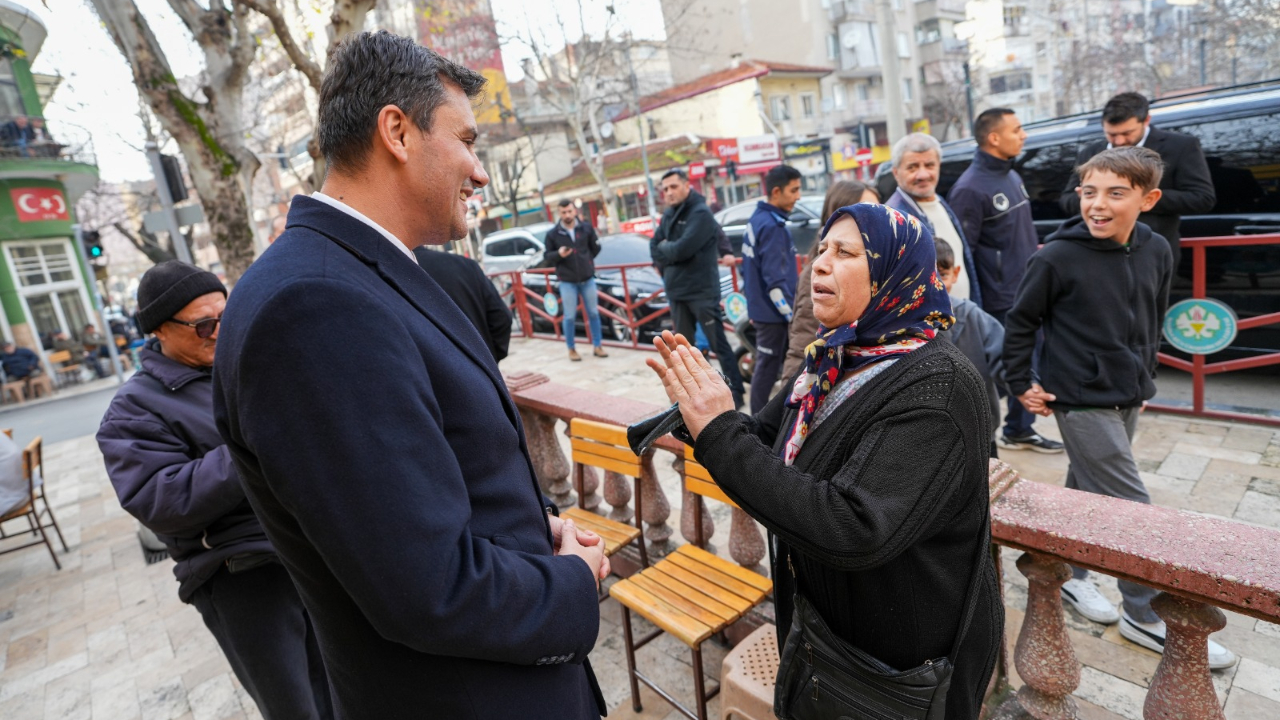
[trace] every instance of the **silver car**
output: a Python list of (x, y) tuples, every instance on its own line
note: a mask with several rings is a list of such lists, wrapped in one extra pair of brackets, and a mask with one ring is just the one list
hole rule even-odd
[(517, 271), (541, 260), (545, 249), (545, 237), (555, 224), (550, 222), (543, 222), (490, 233), (484, 240), (482, 246), (482, 264), (486, 273)]

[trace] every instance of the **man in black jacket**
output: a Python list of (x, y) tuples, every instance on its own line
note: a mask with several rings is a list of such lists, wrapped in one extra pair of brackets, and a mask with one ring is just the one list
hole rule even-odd
[(267, 720), (333, 718), (325, 670), (315, 632), (299, 596), (246, 497), (228, 449), (217, 431), (213, 411), (211, 373), (226, 290), (214, 274), (174, 260), (153, 267), (142, 278), (138, 287), (139, 321), (144, 331), (155, 335), (139, 353), (141, 369), (115, 394), (96, 436), (110, 480), (124, 508), (165, 544), (174, 560), (180, 599), (196, 606), (236, 674)]
[[(974, 122), (973, 134), (978, 144), (973, 161), (953, 186), (947, 198), (961, 225), (961, 233), (971, 247), (981, 292), (982, 309), (1003, 324), (1030, 259), (1039, 245), (1030, 207), (1030, 201), (1021, 178), (1013, 168), (1013, 161), (1021, 153), (1026, 134), (1013, 111), (1004, 107), (983, 111)], [(1015, 398), (1009, 397), (1004, 429), (998, 440), (999, 447), (1012, 450), (1026, 449), (1044, 453), (1062, 453), (1062, 444), (1039, 435), (1033, 428), (1034, 416), (1026, 411)]]
[[(1147, 98), (1136, 92), (1124, 92), (1110, 99), (1104, 107), (1102, 121), (1105, 137), (1084, 145), (1076, 160), (1077, 167), (1107, 148), (1129, 146), (1146, 147), (1158, 153), (1164, 165), (1164, 174), (1159, 186), (1163, 194), (1153, 208), (1141, 214), (1140, 221), (1167, 240), (1172, 250), (1175, 273), (1180, 259), (1180, 217), (1184, 214), (1208, 213), (1215, 205), (1216, 197), (1211, 175), (1198, 139), (1188, 135), (1152, 127)], [(1080, 214), (1080, 200), (1076, 191), (1081, 179), (1074, 171), (1058, 202), (1069, 217)]]
[(728, 380), (737, 407), (743, 405), (744, 387), (735, 356), (724, 332), (720, 285), (718, 240), (720, 229), (703, 197), (691, 188), (687, 177), (682, 170), (672, 169), (662, 177), (660, 188), (667, 207), (651, 240), (651, 257), (661, 271), (676, 332), (693, 342), (697, 325), (701, 327), (719, 360), (722, 371)]
[[(1032, 259), (1007, 319), (1003, 358), (1010, 390), (1030, 412), (1056, 417), (1070, 461), (1066, 487), (1150, 504), (1150, 499), (1133, 456), (1131, 444), (1140, 411), (1157, 390), (1153, 381), (1172, 272), (1172, 256), (1165, 241), (1137, 219), (1159, 201), (1160, 157), (1148, 148), (1126, 147), (1104, 151), (1081, 166), (1081, 216), (1067, 221)], [(1073, 578), (1062, 587), (1062, 596), (1091, 621), (1120, 624), (1120, 635), (1157, 652), (1163, 652), (1166, 627), (1150, 607), (1157, 590), (1121, 579), (1122, 617), (1088, 580), (1086, 570), (1073, 568)], [(1224, 668), (1236, 663), (1233, 653), (1210, 640), (1208, 660), (1211, 668)], [(1044, 350), (1037, 379), (1033, 377), (1031, 361), (1037, 332), (1043, 328)]]
[(511, 312), (479, 264), (469, 258), (451, 253), (432, 250), (424, 246), (414, 249), (414, 254), (419, 264), (458, 306), (471, 322), (484, 340), (497, 363), (508, 355), (512, 324)]
[(546, 234), (544, 258), (546, 264), (555, 268), (560, 290), (563, 318), (563, 330), (570, 360), (578, 361), (582, 360), (575, 348), (575, 330), (578, 302), (581, 297), (585, 317), (590, 331), (594, 357), (608, 357), (602, 347), (601, 324), (597, 302), (594, 261), (600, 250), (598, 235), (592, 226), (580, 220), (572, 202), (566, 199), (559, 203), (560, 221)]

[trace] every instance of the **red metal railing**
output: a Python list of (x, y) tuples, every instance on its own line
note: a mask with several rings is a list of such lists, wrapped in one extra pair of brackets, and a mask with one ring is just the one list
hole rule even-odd
[[(1193, 390), (1192, 407), (1157, 404), (1151, 404), (1149, 408), (1157, 411), (1216, 419), (1245, 421), (1280, 427), (1280, 418), (1254, 414), (1207, 409), (1205, 405), (1205, 378), (1210, 375), (1280, 364), (1280, 353), (1268, 353), (1254, 357), (1208, 363), (1205, 355), (1193, 355), (1190, 362), (1165, 353), (1159, 353), (1159, 360), (1163, 364), (1192, 374)], [(1191, 247), (1193, 252), (1192, 279), (1192, 298), (1206, 299), (1206, 249), (1210, 247), (1231, 247), (1280, 245), (1280, 234), (1182, 238), (1181, 247)], [(1280, 312), (1239, 319), (1238, 330), (1245, 330), (1280, 323)]]

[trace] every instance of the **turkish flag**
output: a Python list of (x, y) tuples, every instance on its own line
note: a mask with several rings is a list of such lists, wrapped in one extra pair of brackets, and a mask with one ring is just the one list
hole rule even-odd
[(70, 220), (68, 210), (62, 190), (54, 188), (15, 188), (10, 190), (10, 194), (19, 222), (58, 220)]

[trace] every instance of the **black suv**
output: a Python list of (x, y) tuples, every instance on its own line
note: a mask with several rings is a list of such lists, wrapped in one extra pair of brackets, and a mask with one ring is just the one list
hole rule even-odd
[[(1271, 233), (1280, 233), (1280, 80), (1159, 101), (1151, 107), (1152, 123), (1158, 127), (1195, 136), (1200, 140), (1213, 180), (1217, 201), (1210, 213), (1181, 217), (1182, 238)], [(1080, 146), (1102, 137), (1100, 111), (1029, 124), (1024, 151), (1014, 162), (1030, 197), (1038, 234), (1043, 238), (1058, 227), (1066, 216), (1057, 202), (1069, 181)], [(1207, 294), (1230, 305), (1242, 319), (1280, 311), (1280, 245), (1207, 249)], [(944, 144), (938, 191), (944, 196), (971, 162), (976, 146), (971, 138)], [(1242, 331), (1228, 354), (1245, 357), (1280, 351), (1280, 327), (1271, 326)], [(1170, 302), (1189, 297), (1191, 290), (1192, 250), (1184, 245)], [(876, 173), (881, 186), (893, 186), (887, 162)]]

